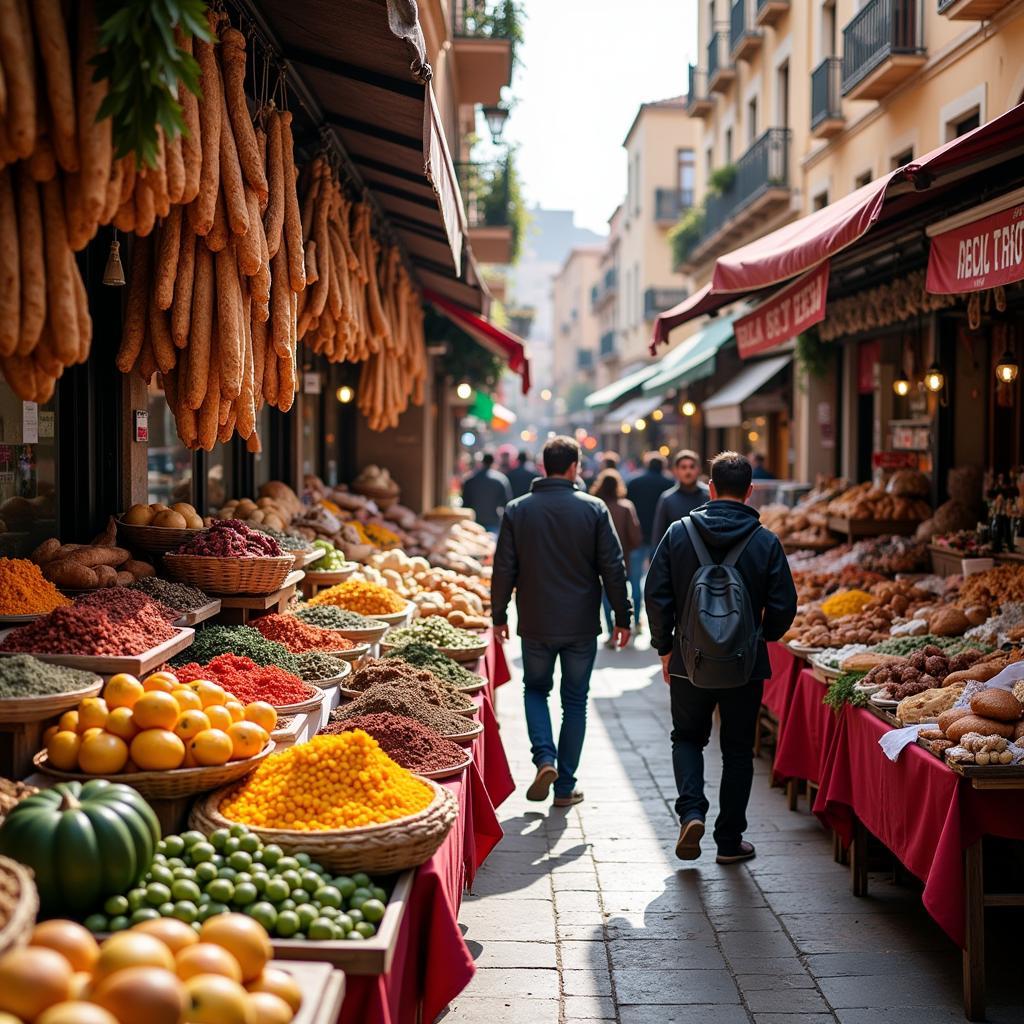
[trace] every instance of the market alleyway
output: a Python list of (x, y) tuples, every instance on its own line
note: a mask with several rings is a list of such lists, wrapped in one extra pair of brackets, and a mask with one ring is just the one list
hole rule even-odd
[[(789, 813), (781, 790), (768, 788), (768, 760), (758, 760), (746, 836), (757, 845), (757, 859), (743, 866), (717, 867), (709, 832), (701, 860), (690, 866), (675, 860), (674, 791), (670, 757), (667, 694), (648, 648), (599, 653), (593, 684), (588, 734), (580, 780), (587, 800), (568, 812), (526, 802), (522, 794), (533, 773), (522, 711), (518, 641), (508, 645), (514, 680), (497, 693), (504, 740), (519, 789), (499, 810), (506, 836), (484, 865), (462, 907), (460, 921), (479, 968), (474, 980), (443, 1017), (445, 1024), (559, 1024), (598, 1020), (634, 1024), (950, 1024), (964, 1021), (960, 991), (960, 955), (924, 911), (912, 880), (894, 884), (890, 873), (873, 873), (869, 898), (851, 896), (848, 870), (832, 862), (831, 840), (807, 812)], [(1024, 1021), (1016, 948), (1007, 920), (989, 942), (989, 1020), (1000, 1024)], [(708, 758), (708, 781), (717, 793), (719, 754), (713, 747)]]

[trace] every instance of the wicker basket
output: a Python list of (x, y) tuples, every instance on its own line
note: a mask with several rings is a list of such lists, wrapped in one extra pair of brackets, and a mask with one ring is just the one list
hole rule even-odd
[(34, 697), (0, 699), (0, 724), (37, 722), (53, 717), (76, 707), (82, 699), (99, 695), (104, 682), (101, 677), (95, 676), (95, 682), (86, 687), (77, 690)]
[[(249, 759), (229, 762), (222, 766), (183, 768), (165, 771), (141, 771), (124, 773), (113, 776), (113, 780), (131, 786), (144, 797), (151, 800), (189, 797), (237, 782), (254, 770), (263, 759), (273, 752), (275, 745), (271, 740), (260, 753)], [(34, 756), (33, 762), (37, 769), (47, 775), (60, 780), (85, 782), (98, 776), (60, 771), (48, 766), (46, 750), (42, 750)]]
[(6, 857), (0, 857), (0, 889), (12, 906), (7, 921), (0, 926), (0, 956), (13, 949), (26, 945), (33, 929), (39, 908), (38, 894), (31, 871), (21, 864)]
[[(325, 868), (334, 873), (360, 871), (376, 874), (388, 874), (419, 866), (431, 857), (445, 839), (457, 817), (457, 804), (453, 795), (433, 781), (417, 776), (434, 791), (433, 800), (425, 809), (415, 814), (382, 824), (351, 829), (320, 832), (250, 827), (263, 841), (276, 843), (288, 853), (304, 851)], [(222, 815), (219, 808), (231, 789), (226, 787), (197, 800), (189, 817), (190, 827), (208, 834), (218, 828), (228, 827), (234, 823)]]
[(307, 688), (312, 692), (307, 699), (291, 704), (279, 706), (273, 705), (279, 716), (305, 714), (313, 711), (322, 706), (324, 695), (323, 690), (315, 684), (306, 683)]
[(118, 519), (117, 524), (117, 537), (129, 548), (148, 552), (154, 554), (163, 554), (186, 542), (200, 532), (199, 528), (189, 529), (181, 529), (128, 524)]
[(193, 585), (210, 594), (268, 594), (280, 589), (293, 568), (294, 561), (293, 556), (241, 558), (167, 554), (163, 560), (168, 575), (175, 580)]

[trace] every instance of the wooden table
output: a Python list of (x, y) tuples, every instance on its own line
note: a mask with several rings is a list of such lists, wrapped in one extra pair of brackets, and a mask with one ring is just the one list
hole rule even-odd
[(845, 536), (848, 543), (852, 543), (859, 538), (889, 535), (913, 535), (921, 523), (917, 520), (852, 519), (846, 517), (830, 516), (828, 520), (828, 529), (833, 532)]
[[(298, 1013), (291, 1024), (335, 1024), (340, 1015), (345, 993), (345, 976), (343, 972), (334, 968), (330, 963), (296, 960), (290, 961), (272, 960), (271, 965), (291, 974), (299, 985), (303, 996), (303, 1001)], [(306, 951), (309, 956), (314, 952), (311, 946)]]
[(250, 619), (277, 612), (283, 612), (296, 591), (298, 584), (303, 580), (304, 574), (302, 570), (293, 570), (287, 577), (279, 590), (264, 595), (230, 595), (221, 597), (221, 609), (218, 619), (222, 623), (232, 625), (247, 625)]

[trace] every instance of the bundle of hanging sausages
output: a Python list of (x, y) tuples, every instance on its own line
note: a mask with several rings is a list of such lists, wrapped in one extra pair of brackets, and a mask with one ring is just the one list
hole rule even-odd
[(348, 200), (329, 161), (320, 155), (309, 167), (302, 211), (302, 235), (306, 239), (305, 264), (307, 288), (299, 301), (297, 334), (314, 352), (324, 355), (329, 362), (365, 362), (359, 388), (358, 404), (373, 430), (395, 426), (410, 400), (421, 405), (426, 363), (422, 307), (395, 245), (385, 251), (372, 233), (372, 211), (367, 203)]
[[(238, 432), (251, 452), (261, 450), (255, 418), (265, 402), (285, 412), (293, 405), (298, 301), (307, 284), (289, 112), (263, 108), (254, 127), (243, 90), (247, 46), (243, 35), (229, 26), (221, 32), (219, 47), (195, 39), (195, 54), (201, 69), (202, 103), (186, 94), (183, 112), (197, 146), (183, 152), (186, 179), (195, 179), (196, 192), (186, 189), (179, 204), (172, 203), (154, 236), (135, 240), (123, 337), (116, 364), (122, 372), (136, 371), (147, 383), (158, 369), (183, 444), (207, 450)], [(139, 208), (124, 211), (126, 228), (133, 211), (138, 230)], [(211, 15), (211, 27), (216, 32), (223, 16)]]
[(93, 81), (90, 60), (96, 52), (96, 18), (93, 0), (73, 5), (69, 16), (77, 21), (77, 46), (73, 52), (60, 0), (0, 0), (0, 232), (5, 240), (0, 248), (0, 371), (21, 400), (45, 402), (52, 396), (56, 381), (67, 366), (86, 360), (90, 349), (92, 329), (85, 290), (74, 256), (95, 234), (99, 226), (111, 223), (126, 194), (126, 178), (129, 167), (134, 181), (134, 157), (114, 160), (110, 120), (95, 121), (106, 94), (106, 83)]

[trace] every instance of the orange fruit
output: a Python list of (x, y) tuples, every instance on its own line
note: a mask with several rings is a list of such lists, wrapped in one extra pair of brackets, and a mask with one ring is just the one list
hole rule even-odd
[(269, 735), (264, 729), (252, 722), (244, 721), (231, 724), (227, 731), (233, 745), (232, 761), (252, 757), (259, 753), (269, 740)]
[(103, 691), (103, 697), (110, 710), (122, 707), (132, 708), (145, 691), (143, 686), (136, 677), (126, 673), (118, 673), (110, 678)]
[(250, 994), (247, 998), (247, 1024), (289, 1024), (295, 1014), (287, 1002), (277, 995), (269, 992), (260, 991)]
[(72, 976), (71, 988), (69, 995), (69, 999), (74, 1001), (83, 1000), (87, 1000), (91, 991), (92, 981), (92, 976), (91, 971), (76, 971)]
[(66, 730), (60, 730), (47, 742), (46, 747), (49, 761), (54, 768), (61, 771), (76, 771), (78, 764), (78, 756), (81, 745), (81, 738), (77, 733)]
[(135, 704), (133, 710), (135, 724), (140, 730), (153, 729), (172, 730), (178, 719), (180, 710), (175, 698), (170, 694), (159, 691), (148, 691)]
[(191, 977), (185, 984), (190, 1002), (188, 1013), (189, 1024), (247, 1024), (248, 995), (243, 987), (236, 981), (221, 975), (211, 974), (201, 974)]
[(229, 712), (233, 721), (240, 721), (244, 719), (244, 707), (242, 703), (234, 698), (229, 693), (225, 706)]
[(198, 733), (211, 728), (210, 720), (204, 712), (197, 709), (189, 709), (181, 712), (173, 730), (186, 744), (195, 737)]
[(247, 984), (248, 991), (252, 993), (272, 993), (286, 1002), (290, 1007), (293, 1013), (297, 1013), (302, 1003), (302, 994), (300, 986), (292, 975), (288, 971), (274, 967), (266, 967), (259, 977)]
[(252, 918), (238, 912), (213, 916), (203, 923), (200, 933), (201, 942), (222, 946), (232, 954), (241, 968), (243, 982), (249, 982), (259, 977), (272, 955), (270, 940), (263, 926)]
[(195, 680), (188, 684), (189, 688), (199, 696), (204, 708), (213, 705), (223, 705), (227, 697), (224, 688), (210, 680)]
[(93, 727), (83, 731), (80, 735), (83, 745), (86, 740), (105, 733), (106, 732), (105, 728), (97, 727)]
[(100, 697), (89, 697), (83, 699), (80, 703), (78, 711), (78, 727), (81, 733), (91, 728), (104, 728), (108, 714), (108, 707), (104, 699)]
[(49, 948), (29, 946), (10, 951), (0, 958), (0, 1009), (28, 1021), (32, 1021), (49, 1007), (68, 999), (72, 980), (72, 967), (64, 956)]
[(178, 686), (170, 693), (182, 711), (190, 709), (202, 710), (203, 706), (199, 695), (183, 686)]
[(176, 957), (181, 950), (199, 943), (199, 936), (192, 927), (184, 922), (174, 918), (168, 917), (145, 921), (135, 926), (132, 930), (150, 935), (162, 941)]
[(185, 745), (178, 736), (166, 729), (145, 729), (132, 740), (130, 751), (132, 761), (141, 771), (160, 770), (171, 770), (180, 767), (185, 757)]
[(117, 1019), (107, 1010), (90, 1002), (79, 1000), (71, 1000), (56, 1004), (48, 1009), (36, 1019), (35, 1024), (118, 1024)]
[(189, 749), (197, 764), (203, 766), (217, 766), (225, 764), (231, 759), (233, 752), (233, 742), (227, 733), (219, 729), (208, 729), (201, 732), (194, 737), (189, 745)]
[(78, 732), (79, 712), (76, 710), (70, 710), (63, 713), (59, 720), (59, 727), (61, 731), (67, 731)]
[(169, 693), (179, 685), (177, 677), (172, 673), (168, 671), (158, 671), (145, 678), (142, 682), (143, 688), (147, 691), (157, 690)]
[(255, 701), (245, 706), (245, 720), (252, 722), (264, 729), (268, 734), (274, 731), (277, 721), (277, 711), (270, 703), (263, 701)]
[(233, 720), (228, 709), (222, 705), (207, 705), (204, 710), (212, 728), (226, 732), (229, 727), (233, 724)]
[(98, 735), (92, 736), (88, 734), (83, 739), (79, 753), (79, 766), (84, 773), (101, 775), (116, 774), (122, 770), (128, 759), (128, 747), (124, 740), (110, 732), (101, 731)]
[(99, 955), (99, 945), (88, 930), (72, 921), (64, 920), (50, 920), (36, 924), (29, 939), (29, 946), (50, 948), (64, 956), (76, 972), (91, 971)]
[(220, 945), (200, 940), (197, 944), (179, 950), (176, 956), (176, 970), (179, 978), (186, 980), (195, 976), (221, 975), (239, 983), (242, 976), (241, 967), (231, 952)]
[(126, 706), (115, 708), (109, 715), (105, 727), (107, 731), (129, 743), (139, 731), (135, 723), (133, 710)]
[(93, 968), (93, 982), (97, 988), (111, 976), (126, 969), (137, 967), (160, 968), (170, 971), (174, 970), (174, 957), (168, 947), (156, 937), (134, 929), (116, 933), (106, 940), (100, 948), (99, 956)]
[(44, 746), (48, 744), (51, 738), (57, 734), (60, 730), (60, 725), (54, 725), (47, 728), (44, 732), (42, 738)]
[(151, 966), (132, 966), (119, 971), (98, 986), (92, 997), (93, 1001), (113, 1014), (120, 1024), (179, 1024), (184, 1020), (188, 1004), (187, 992), (177, 977), (168, 970)]

